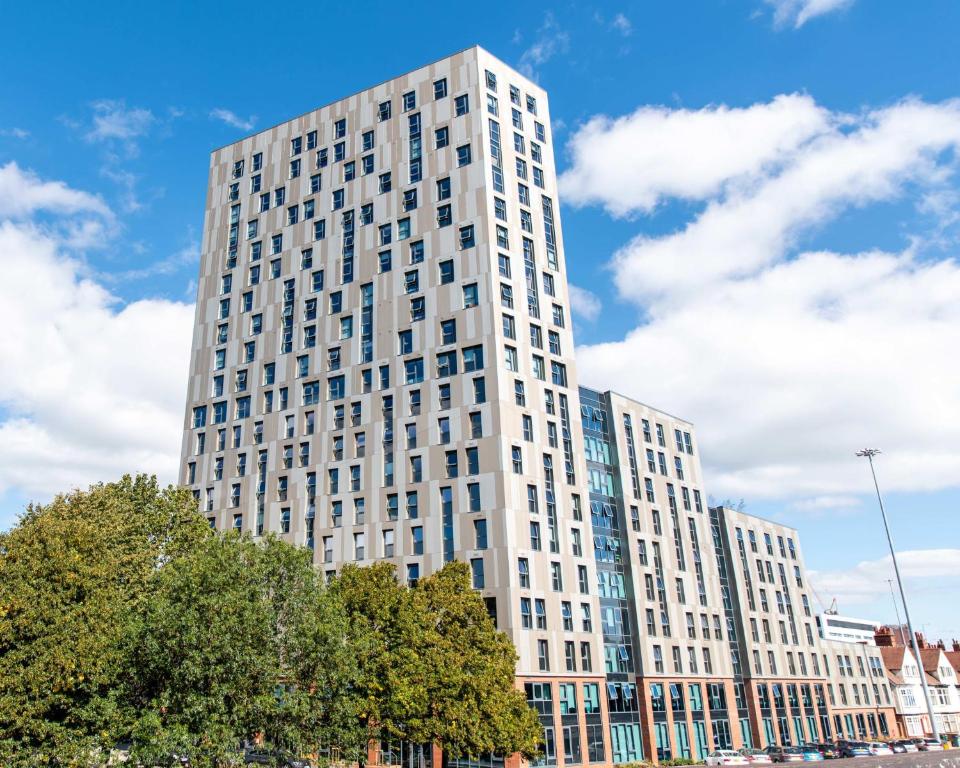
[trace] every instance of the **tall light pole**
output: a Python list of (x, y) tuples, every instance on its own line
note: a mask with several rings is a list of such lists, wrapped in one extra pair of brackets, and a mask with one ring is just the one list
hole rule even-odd
[(933, 737), (939, 742), (941, 737), (937, 724), (935, 714), (917, 639), (913, 630), (908, 607), (894, 547), (874, 467), (873, 457), (881, 452), (877, 449), (862, 449), (855, 454), (859, 457), (864, 457), (868, 459), (876, 491), (881, 514), (890, 551), (907, 625), (907, 629), (910, 636), (913, 651), (918, 665), (922, 688), (930, 720)]

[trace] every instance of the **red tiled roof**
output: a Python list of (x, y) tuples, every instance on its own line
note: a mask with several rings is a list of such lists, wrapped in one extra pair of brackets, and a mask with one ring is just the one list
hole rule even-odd
[(899, 673), (902, 668), (904, 661), (905, 648), (901, 647), (881, 647), (877, 649), (880, 651), (885, 666), (889, 671)]
[(960, 651), (944, 651), (945, 655), (950, 663), (956, 672), (957, 671), (960, 675)]
[(943, 652), (939, 648), (935, 649), (924, 649), (920, 651), (921, 660), (925, 671), (932, 672), (937, 672), (939, 667), (940, 654)]

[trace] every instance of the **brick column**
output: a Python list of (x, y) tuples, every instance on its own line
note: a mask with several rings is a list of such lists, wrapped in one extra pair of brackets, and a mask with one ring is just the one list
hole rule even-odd
[(662, 685), (662, 681), (641, 677), (637, 677), (637, 684), (641, 734), (646, 754), (651, 762), (657, 763), (656, 745), (653, 726), (653, 714), (649, 691), (649, 685), (653, 682), (658, 682)]
[[(736, 699), (734, 691), (734, 684), (732, 679), (725, 679), (724, 684), (728, 708), (728, 716), (730, 729), (732, 749), (739, 750), (743, 745), (743, 743), (740, 731), (739, 712), (736, 706)], [(732, 711), (734, 714), (729, 716)]]

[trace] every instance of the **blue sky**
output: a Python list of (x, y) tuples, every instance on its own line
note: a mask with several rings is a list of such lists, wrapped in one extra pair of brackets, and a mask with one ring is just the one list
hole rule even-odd
[(697, 422), (710, 493), (717, 499), (744, 499), (747, 510), (797, 526), (825, 604), (836, 595), (844, 612), (892, 621), (885, 550), (867, 470), (851, 453), (867, 443), (885, 449), (878, 465), (898, 545), (906, 555), (916, 622), (935, 634), (960, 637), (959, 615), (943, 608), (960, 589), (960, 366), (960, 270), (956, 261), (960, 195), (955, 172), (960, 139), (958, 95), (960, 4), (854, 0), (708, 0), (671, 3), (486, 4), (464, 15), (413, 2), (394, 12), (348, 4), (296, 8), (249, 3), (81, 4), (17, 4), (5, 9), (5, 42), (0, 57), (0, 260), (7, 278), (0, 287), (0, 316), (16, 338), (0, 342), (0, 436), (0, 525), (9, 525), (26, 500), (123, 471), (152, 467), (170, 480), (175, 467), (209, 152), (212, 148), (477, 42), (538, 80), (550, 94), (561, 186), (563, 227), (570, 280), (578, 287), (576, 332), (584, 381), (613, 388)]

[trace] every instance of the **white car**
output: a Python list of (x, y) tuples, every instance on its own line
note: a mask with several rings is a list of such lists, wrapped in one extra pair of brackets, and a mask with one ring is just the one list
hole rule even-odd
[(943, 747), (942, 743), (935, 739), (931, 738), (918, 739), (918, 746), (920, 751), (942, 751)]
[(892, 755), (893, 753), (892, 749), (886, 744), (879, 742), (872, 742), (867, 744), (867, 747), (871, 755), (878, 756), (885, 756)]
[(738, 752), (731, 750), (718, 750), (709, 754), (705, 761), (706, 766), (721, 766), (740, 765), (745, 766), (750, 764), (748, 759)]

